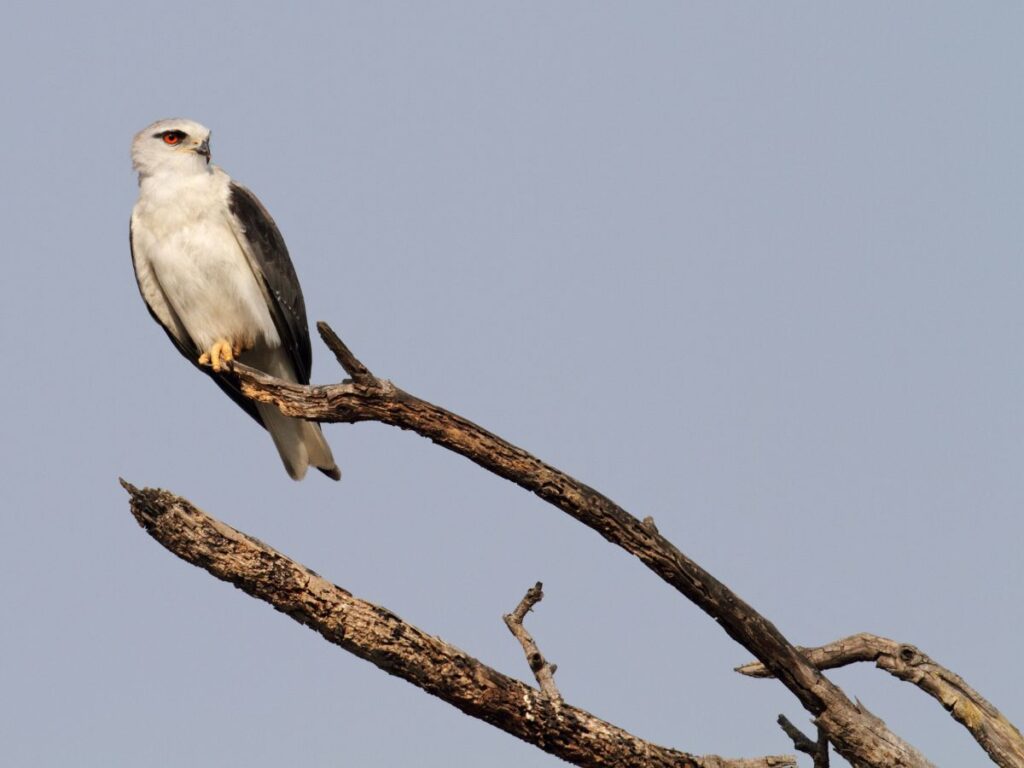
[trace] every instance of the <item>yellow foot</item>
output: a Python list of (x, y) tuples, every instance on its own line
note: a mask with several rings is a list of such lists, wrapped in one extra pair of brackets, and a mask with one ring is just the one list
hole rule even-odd
[(225, 366), (224, 364), (233, 360), (235, 354), (232, 344), (225, 339), (218, 339), (209, 350), (201, 355), (198, 361), (200, 365), (210, 365), (215, 372), (220, 372)]

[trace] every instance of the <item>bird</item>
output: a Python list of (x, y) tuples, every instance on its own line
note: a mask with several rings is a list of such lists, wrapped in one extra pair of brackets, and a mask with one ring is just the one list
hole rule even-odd
[(303, 295), (288, 250), (273, 219), (255, 195), (211, 162), (210, 130), (194, 120), (175, 118), (156, 121), (134, 135), (131, 147), (132, 166), (138, 175), (139, 195), (131, 214), (129, 235), (132, 260), (139, 291), (150, 313), (182, 355), (211, 378), (231, 399), (269, 432), (289, 475), (301, 481), (311, 464), (334, 481), (342, 475), (318, 424), (283, 415), (274, 405), (254, 402), (243, 395), (236, 380), (222, 375), (234, 359), (282, 380), (309, 384), (312, 354)]

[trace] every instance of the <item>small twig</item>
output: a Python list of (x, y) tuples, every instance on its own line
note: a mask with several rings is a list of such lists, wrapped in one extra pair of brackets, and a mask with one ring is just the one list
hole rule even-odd
[(556, 705), (560, 705), (563, 700), (554, 680), (554, 676), (557, 666), (547, 662), (533, 638), (523, 624), (526, 614), (539, 602), (543, 599), (542, 583), (538, 582), (529, 589), (514, 611), (503, 617), (505, 624), (522, 645), (528, 664), (544, 694)]
[(347, 346), (325, 321), (317, 321), (317, 328), (325, 344), (331, 349), (340, 365), (349, 375), (355, 384), (366, 385), (373, 384), (377, 379), (370, 371), (351, 351)]
[(816, 744), (782, 714), (777, 717), (777, 723), (792, 741), (795, 748), (799, 751), (809, 755), (814, 755), (816, 751)]
[(829, 768), (829, 744), (826, 733), (819, 727), (817, 742), (813, 741), (781, 713), (776, 721), (793, 742), (795, 749), (809, 755), (813, 758), (813, 768)]

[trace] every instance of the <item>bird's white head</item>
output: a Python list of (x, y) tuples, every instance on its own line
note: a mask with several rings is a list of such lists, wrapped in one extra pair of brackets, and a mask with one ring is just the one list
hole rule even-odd
[(174, 118), (154, 122), (135, 135), (132, 145), (132, 160), (134, 169), (139, 173), (140, 180), (144, 177), (167, 173), (172, 174), (190, 175), (210, 172), (210, 130), (195, 121), (179, 118)]

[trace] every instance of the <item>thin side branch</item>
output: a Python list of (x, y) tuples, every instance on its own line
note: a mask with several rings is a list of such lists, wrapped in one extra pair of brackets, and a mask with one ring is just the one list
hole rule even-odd
[(121, 481), (131, 498), (131, 511), (138, 523), (168, 551), (263, 601), (322, 635), (326, 640), (474, 716), (575, 765), (613, 768), (640, 766), (664, 768), (796, 768), (795, 757), (777, 756), (732, 760), (711, 756), (695, 756), (647, 742), (582, 710), (566, 705), (556, 708), (536, 690), (485, 665), (460, 650), (406, 622), (387, 609), (362, 600), (259, 541), (207, 515), (184, 499), (159, 489), (140, 489)]
[(822, 730), (818, 728), (818, 741), (813, 741), (807, 736), (781, 713), (776, 720), (782, 729), (793, 742), (795, 749), (812, 757), (813, 761), (813, 768), (829, 768), (829, 743), (826, 736)]
[[(314, 388), (285, 383), (240, 364), (233, 365), (244, 395), (262, 402), (275, 404), (283, 413), (314, 421), (354, 423), (373, 420), (417, 433), (539, 496), (633, 555), (718, 622), (727, 633), (766, 666), (792, 692), (826, 732), (838, 752), (851, 761), (891, 768), (923, 768), (931, 763), (881, 723), (864, 718), (856, 705), (812, 664), (769, 621), (667, 540), (653, 524), (646, 525), (602, 494), (459, 415), (417, 398), (381, 378)], [(331, 330), (321, 322), (322, 333)]]
[(539, 582), (529, 589), (514, 611), (502, 618), (514, 636), (518, 639), (526, 656), (527, 662), (543, 693), (556, 705), (562, 704), (562, 698), (554, 680), (554, 674), (557, 668), (546, 660), (533, 638), (523, 624), (526, 614), (539, 602), (543, 599), (543, 584)]
[(317, 328), (324, 342), (333, 353), (341, 366), (352, 378), (355, 383), (364, 385), (373, 383), (375, 378), (368, 368), (355, 356), (327, 323), (321, 321), (317, 323)]
[[(996, 764), (1005, 768), (1024, 768), (1024, 738), (1018, 729), (1003, 716), (1001, 712), (957, 675), (936, 662), (914, 646), (866, 633), (860, 633), (820, 647), (800, 649), (806, 658), (820, 669), (835, 668), (858, 662), (874, 662), (877, 667), (906, 682), (912, 683), (934, 698), (960, 723), (966, 728)], [(771, 673), (761, 663), (753, 662), (740, 667), (736, 671), (752, 677), (770, 677)]]

